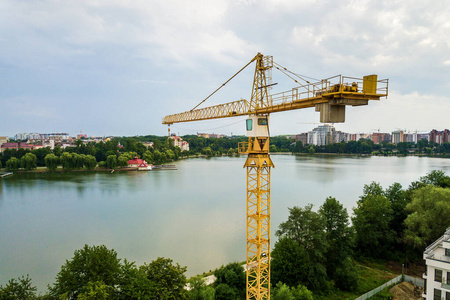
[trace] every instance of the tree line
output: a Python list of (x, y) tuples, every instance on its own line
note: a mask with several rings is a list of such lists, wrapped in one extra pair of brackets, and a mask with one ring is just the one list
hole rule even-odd
[[(193, 135), (182, 136), (190, 144), (190, 151), (183, 151), (173, 145), (173, 140), (163, 137), (150, 135), (134, 137), (117, 137), (105, 142), (90, 142), (86, 144), (81, 140), (77, 140), (74, 146), (63, 149), (57, 145), (52, 151), (49, 147), (32, 150), (26, 149), (7, 149), (0, 153), (0, 168), (5, 167), (9, 170), (16, 170), (20, 168), (27, 170), (46, 166), (51, 170), (55, 164), (66, 169), (77, 169), (82, 168), (91, 169), (98, 165), (99, 168), (113, 168), (125, 166), (125, 158), (131, 159), (137, 156), (153, 164), (160, 164), (184, 157), (204, 155), (209, 157), (227, 155), (231, 156), (238, 155), (238, 146), (240, 142), (248, 142), (248, 137), (238, 136), (230, 138), (206, 138)], [(450, 143), (439, 144), (422, 139), (417, 144), (406, 142), (395, 144), (384, 142), (377, 144), (369, 139), (336, 143), (321, 146), (305, 144), (286, 136), (270, 137), (270, 153), (280, 152), (313, 154), (318, 153), (355, 154), (392, 155), (405, 155), (409, 154), (446, 156), (450, 155)], [(153, 142), (153, 147), (146, 147), (143, 142)], [(63, 157), (63, 153), (68, 153)]]
[(182, 153), (180, 147), (175, 147), (172, 139), (165, 139), (163, 142), (159, 140), (155, 140), (153, 147), (146, 147), (144, 144), (133, 138), (118, 138), (110, 141), (96, 143), (92, 142), (85, 144), (81, 140), (77, 140), (74, 146), (63, 148), (56, 146), (52, 151), (49, 147), (32, 150), (28, 149), (7, 149), (0, 153), (0, 169), (3, 165), (8, 171), (14, 171), (19, 169), (30, 170), (40, 167), (47, 167), (48, 170), (53, 171), (59, 166), (66, 170), (81, 169), (107, 168), (114, 169), (118, 167), (124, 167), (128, 165), (128, 161), (136, 157), (141, 158), (152, 164), (161, 164), (170, 161), (178, 160), (183, 155), (187, 155), (186, 153)]

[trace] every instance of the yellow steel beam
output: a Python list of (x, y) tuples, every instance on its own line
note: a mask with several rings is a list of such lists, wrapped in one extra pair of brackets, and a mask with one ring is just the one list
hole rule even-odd
[[(270, 96), (269, 105), (265, 105), (257, 107), (250, 107), (250, 103), (246, 99), (194, 110), (166, 116), (163, 120), (162, 124), (169, 124), (194, 121), (232, 117), (254, 114), (265, 114), (313, 107), (317, 104), (324, 103), (328, 103), (335, 105), (363, 105), (368, 103), (356, 102), (359, 101), (378, 100), (387, 94), (370, 94), (355, 92), (338, 92), (334, 93), (328, 93), (301, 99), (296, 95), (287, 96), (282, 99), (273, 99), (274, 96)], [(353, 104), (350, 100), (354, 100)]]

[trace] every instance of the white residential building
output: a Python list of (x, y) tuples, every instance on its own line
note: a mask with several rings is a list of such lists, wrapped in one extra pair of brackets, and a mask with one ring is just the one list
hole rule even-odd
[(168, 137), (171, 138), (174, 142), (174, 146), (178, 147), (182, 150), (180, 151), (189, 151), (189, 143), (185, 141), (183, 141), (181, 137), (172, 135), (172, 136)]
[(326, 124), (325, 125), (321, 125), (313, 129), (312, 131), (308, 132), (308, 143), (311, 144), (320, 146), (325, 145), (327, 145), (333, 143), (333, 138), (335, 130), (333, 126)]
[(443, 236), (427, 247), (423, 255), (426, 265), (426, 273), (422, 275), (425, 280), (425, 291), (422, 296), (427, 300), (450, 300), (450, 226)]

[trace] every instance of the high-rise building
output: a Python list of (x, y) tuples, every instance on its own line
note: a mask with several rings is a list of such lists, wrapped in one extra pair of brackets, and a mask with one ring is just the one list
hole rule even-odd
[(392, 143), (396, 145), (401, 142), (404, 142), (404, 132), (402, 131), (396, 131), (392, 132)]
[(377, 132), (379, 133), (372, 133), (372, 134), (371, 138), (374, 143), (375, 144), (379, 144), (383, 142), (390, 142), (390, 139), (391, 137), (389, 133), (383, 133)]
[(335, 141), (333, 140), (334, 136), (335, 129), (332, 125), (324, 124), (326, 125), (321, 125), (313, 129), (312, 131), (308, 132), (308, 144), (319, 145), (317, 146), (327, 145), (332, 143)]

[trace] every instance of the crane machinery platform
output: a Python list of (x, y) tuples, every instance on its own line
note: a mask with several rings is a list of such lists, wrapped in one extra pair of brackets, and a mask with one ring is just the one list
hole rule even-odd
[[(314, 107), (320, 114), (320, 123), (340, 123), (345, 121), (345, 109), (347, 105), (356, 106), (368, 105), (369, 100), (377, 100), (388, 95), (388, 79), (378, 80), (376, 75), (369, 75), (362, 78), (348, 77), (339, 75), (314, 82), (310, 82), (299, 75), (290, 71), (273, 61), (273, 57), (258, 53), (254, 58), (223, 84), (191, 110), (164, 117), (162, 123), (169, 125), (170, 135), (170, 125), (176, 123), (242, 116), (247, 116), (246, 122), (247, 142), (239, 143), (238, 147), (239, 153), (248, 155), (243, 167), (247, 169), (247, 252), (246, 299), (270, 299), (270, 244), (271, 230), (270, 215), (271, 199), (270, 195), (271, 187), (270, 183), (271, 169), (274, 165), (269, 154), (269, 115), (272, 113)], [(202, 104), (239, 73), (255, 61), (255, 69), (250, 101), (244, 99), (203, 108), (197, 108)], [(274, 68), (292, 79), (297, 85), (290, 90), (274, 94), (268, 92), (274, 84), (271, 81)]]

